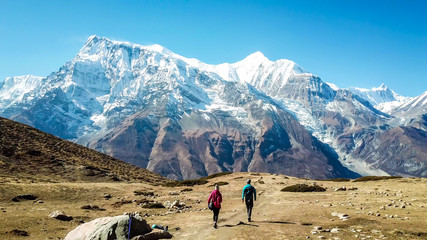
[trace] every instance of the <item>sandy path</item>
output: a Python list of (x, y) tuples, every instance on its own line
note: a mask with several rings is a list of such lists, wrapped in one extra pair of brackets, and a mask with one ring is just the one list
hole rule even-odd
[[(281, 208), (280, 193), (278, 186), (274, 186), (269, 184), (260, 184), (255, 182), (253, 185), (257, 188), (257, 201), (255, 201), (252, 217), (253, 222), (248, 222), (247, 219), (245, 203), (241, 202), (241, 192), (244, 185), (238, 186), (224, 186), (220, 188), (223, 195), (223, 199), (222, 208), (219, 216), (218, 229), (213, 228), (212, 215), (212, 211), (204, 211), (196, 216), (192, 215), (188, 220), (182, 215), (181, 230), (174, 234), (177, 239), (256, 239), (265, 234), (270, 235), (272, 228), (276, 228), (281, 225), (290, 225), (295, 223), (282, 220), (277, 213), (278, 208)], [(270, 239), (285, 239), (287, 238), (270, 236)], [(274, 235), (282, 235), (277, 230)]]

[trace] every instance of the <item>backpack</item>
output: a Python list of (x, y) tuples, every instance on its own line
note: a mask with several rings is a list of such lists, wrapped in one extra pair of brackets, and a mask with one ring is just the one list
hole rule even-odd
[(245, 199), (253, 199), (253, 186), (251, 186), (245, 189), (245, 194), (244, 192)]
[(214, 206), (214, 201), (216, 201), (218, 197), (218, 196), (214, 199), (213, 197), (211, 200), (208, 205), (208, 208), (211, 210), (213, 210)]

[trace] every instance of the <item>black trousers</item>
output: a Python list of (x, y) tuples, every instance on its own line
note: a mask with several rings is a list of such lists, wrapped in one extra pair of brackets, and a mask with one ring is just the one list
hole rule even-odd
[(253, 205), (253, 199), (245, 199), (245, 200), (247, 211), (248, 218), (251, 218), (252, 211)]
[(220, 209), (216, 208), (217, 207), (213, 207), (212, 212), (213, 210), (213, 221), (216, 222), (218, 221), (218, 218)]

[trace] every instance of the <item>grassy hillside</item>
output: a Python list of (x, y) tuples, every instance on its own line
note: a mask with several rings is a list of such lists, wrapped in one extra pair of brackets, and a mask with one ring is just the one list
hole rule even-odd
[(97, 182), (120, 181), (145, 182), (158, 184), (168, 182), (166, 178), (145, 169), (140, 168), (74, 143), (66, 141), (26, 125), (9, 120), (4, 118), (0, 118), (0, 176), (4, 177), (48, 182), (76, 181)]

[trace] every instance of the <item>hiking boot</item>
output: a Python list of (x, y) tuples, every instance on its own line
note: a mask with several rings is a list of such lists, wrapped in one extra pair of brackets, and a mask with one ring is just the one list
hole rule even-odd
[(252, 222), (251, 218), (248, 218), (248, 222)]
[(217, 223), (214, 223), (213, 227), (216, 228), (217, 228)]

